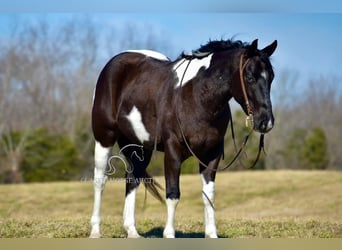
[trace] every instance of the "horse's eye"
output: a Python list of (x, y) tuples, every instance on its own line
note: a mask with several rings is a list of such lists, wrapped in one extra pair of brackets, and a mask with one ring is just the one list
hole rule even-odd
[(247, 74), (246, 77), (247, 82), (249, 83), (253, 83), (254, 82), (254, 78), (251, 74)]

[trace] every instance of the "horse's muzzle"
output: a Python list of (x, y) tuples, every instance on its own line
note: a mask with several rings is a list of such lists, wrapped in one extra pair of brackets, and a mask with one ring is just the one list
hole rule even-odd
[(263, 119), (265, 120), (261, 120), (261, 122), (255, 124), (255, 128), (254, 129), (261, 133), (266, 133), (268, 132), (273, 128), (274, 124), (274, 120), (272, 119)]

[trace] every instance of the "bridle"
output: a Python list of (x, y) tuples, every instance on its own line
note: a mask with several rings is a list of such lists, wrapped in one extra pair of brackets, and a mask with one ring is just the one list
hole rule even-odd
[[(247, 111), (247, 116), (245, 121), (245, 125), (248, 129), (249, 126), (251, 128), (250, 132), (246, 138), (244, 143), (243, 146), (247, 143), (248, 137), (252, 132), (254, 126), (253, 111), (250, 105), (249, 100), (247, 95), (246, 86), (244, 79), (243, 73), (246, 66), (250, 60), (249, 58), (246, 59), (244, 63), (243, 64), (244, 54), (241, 54), (239, 64), (239, 72), (241, 87), (244, 98)], [(258, 153), (256, 158), (251, 168), (254, 167), (259, 159), (261, 151), (263, 151), (266, 156), (266, 154), (264, 148), (264, 135), (262, 132), (260, 135)], [(232, 134), (234, 134), (233, 130), (232, 129)]]
[[(247, 59), (243, 64), (244, 55), (243, 57), (243, 53), (240, 57), (239, 68), (239, 73), (241, 86), (243, 94), (248, 115), (246, 118), (246, 127), (251, 127), (250, 131), (245, 137), (243, 142), (239, 150), (237, 150), (233, 126), (233, 121), (231, 116), (230, 118), (232, 137), (234, 142), (234, 146), (236, 153), (232, 160), (228, 164), (222, 168), (216, 170), (212, 169), (212, 171), (223, 171), (230, 167), (240, 155), (244, 149), (246, 145), (249, 138), (253, 131), (253, 112), (248, 99), (245, 83), (243, 75), (244, 70), (250, 59)], [(176, 100), (175, 114), (178, 125), (184, 142), (187, 148), (193, 157), (202, 165), (206, 168), (210, 167), (202, 161), (197, 156), (193, 151), (190, 146), (182, 129), (180, 120), (178, 114), (178, 106), (180, 102), (179, 100)], [(196, 58), (196, 55), (188, 55), (184, 58), (189, 60), (184, 71), (181, 79), (180, 80), (179, 93), (177, 96), (177, 98), (181, 97), (181, 91), (184, 78), (186, 72), (193, 59)], [(259, 149), (256, 159), (251, 167), (254, 167), (259, 159), (261, 150), (265, 151), (264, 150), (264, 134), (260, 134)], [(229, 111), (230, 109), (229, 105), (228, 103)]]
[(244, 75), (243, 77), (244, 70), (250, 59), (248, 58), (246, 59), (244, 63), (243, 62), (244, 56), (242, 53), (240, 57), (239, 68), (239, 72), (241, 87), (244, 99), (245, 99), (245, 103), (247, 111), (247, 115), (245, 123), (246, 127), (251, 127), (253, 130), (254, 123), (253, 116), (253, 112), (251, 107), (249, 101), (247, 94), (245, 81), (244, 80)]
[[(229, 104), (228, 105), (229, 110), (230, 114), (230, 119), (232, 136), (236, 153), (232, 160), (223, 168), (211, 169), (213, 172), (223, 171), (230, 167), (235, 161), (239, 156), (244, 149), (246, 145), (250, 135), (252, 134), (254, 122), (253, 117), (253, 112), (248, 99), (245, 82), (243, 76), (244, 70), (249, 61), (249, 57), (243, 64), (244, 55), (242, 54), (240, 57), (239, 68), (239, 72), (241, 87), (245, 101), (248, 116), (247, 116), (245, 121), (246, 127), (251, 127), (250, 131), (245, 137), (242, 145), (238, 151), (237, 149), (235, 139), (232, 117)], [(182, 128), (178, 114), (178, 105), (181, 101), (176, 100), (175, 114), (178, 125), (184, 142), (187, 148), (191, 154), (202, 166), (206, 168), (211, 168), (202, 161), (197, 156), (193, 151), (190, 146), (186, 138)], [(262, 150), (265, 154), (264, 145), (264, 134), (260, 135), (258, 154), (254, 162), (250, 168), (254, 167), (258, 161)], [(180, 87), (179, 85), (180, 90), (177, 98), (181, 97), (181, 91), (184, 78), (186, 72), (191, 62), (197, 55), (184, 57), (189, 60), (184, 71), (181, 79), (180, 80)], [(204, 191), (201, 192), (206, 198), (210, 204), (213, 209), (216, 210), (212, 202)], [(209, 53), (204, 56), (210, 55)], [(182, 63), (186, 62), (184, 60)]]

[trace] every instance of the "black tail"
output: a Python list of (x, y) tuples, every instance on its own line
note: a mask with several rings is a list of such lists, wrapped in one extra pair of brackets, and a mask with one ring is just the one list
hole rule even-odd
[(164, 190), (162, 186), (145, 171), (144, 172), (142, 177), (145, 188), (157, 199), (162, 203), (164, 203), (164, 200), (159, 191), (160, 190)]

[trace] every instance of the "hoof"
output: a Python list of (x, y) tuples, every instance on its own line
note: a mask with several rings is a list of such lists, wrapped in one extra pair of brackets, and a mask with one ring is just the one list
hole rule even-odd
[(175, 238), (175, 230), (173, 229), (165, 229), (163, 233), (163, 237), (166, 238)]
[(127, 238), (142, 238), (142, 236), (137, 233), (135, 234), (129, 234), (128, 233)]
[(101, 234), (97, 232), (93, 233), (91, 233), (89, 237), (90, 238), (101, 238)]
[(164, 234), (163, 237), (166, 238), (175, 238), (175, 235), (171, 234)]

